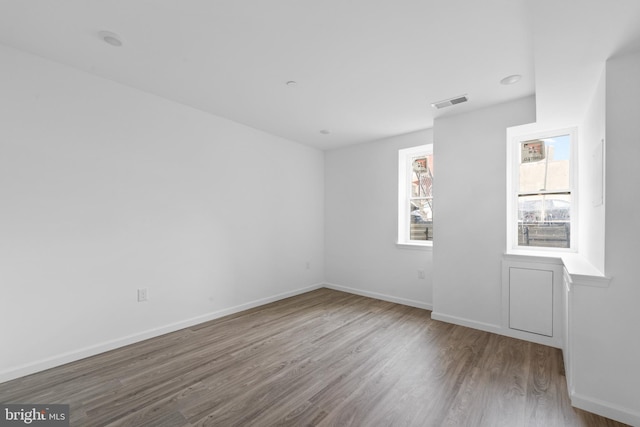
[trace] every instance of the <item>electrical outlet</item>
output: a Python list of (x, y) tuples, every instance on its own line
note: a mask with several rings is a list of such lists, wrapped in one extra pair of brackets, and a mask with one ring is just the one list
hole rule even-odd
[(420, 269), (416, 271), (418, 272), (417, 273), (418, 279), (425, 279), (425, 271)]
[(141, 288), (137, 290), (137, 297), (138, 302), (142, 302), (147, 301), (147, 288)]

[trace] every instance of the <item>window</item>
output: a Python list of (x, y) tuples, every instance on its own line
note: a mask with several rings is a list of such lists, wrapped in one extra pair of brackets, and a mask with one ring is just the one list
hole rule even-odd
[(573, 189), (573, 132), (569, 131), (531, 138), (518, 139), (513, 155), (514, 162), (512, 184), (514, 191), (512, 197), (512, 218), (510, 226), (514, 235), (513, 246), (520, 248), (573, 248), (573, 235), (575, 235), (575, 193)]
[(399, 151), (399, 198), (398, 243), (416, 245), (431, 246), (433, 238), (433, 196), (432, 192), (433, 176), (433, 157), (432, 144), (405, 149)]

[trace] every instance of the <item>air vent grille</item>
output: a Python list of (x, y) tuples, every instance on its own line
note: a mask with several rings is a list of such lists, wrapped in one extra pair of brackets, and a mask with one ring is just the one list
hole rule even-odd
[(467, 94), (463, 95), (452, 98), (437, 102), (431, 104), (433, 108), (441, 109), (450, 106), (466, 102), (468, 101), (468, 99)]

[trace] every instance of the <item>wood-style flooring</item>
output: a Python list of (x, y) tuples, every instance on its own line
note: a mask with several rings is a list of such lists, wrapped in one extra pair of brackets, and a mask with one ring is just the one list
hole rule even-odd
[(137, 427), (228, 426), (540, 426), (622, 426), (613, 421), (570, 407), (560, 350), (432, 320), (428, 311), (326, 289), (321, 289), (142, 342), (39, 373), (0, 384), (0, 403), (70, 403), (71, 426), (133, 426)]

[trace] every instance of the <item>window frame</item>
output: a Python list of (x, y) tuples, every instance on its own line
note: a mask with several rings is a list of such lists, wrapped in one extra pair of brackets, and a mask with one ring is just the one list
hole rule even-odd
[(428, 249), (433, 247), (433, 240), (411, 240), (409, 202), (411, 198), (411, 188), (413, 168), (412, 169), (411, 158), (421, 154), (433, 156), (433, 143), (431, 143), (398, 150), (398, 226), (397, 245), (400, 247), (421, 248)]
[[(534, 133), (516, 135), (508, 140), (507, 157), (507, 252), (513, 253), (524, 252), (539, 252), (543, 253), (558, 252), (562, 253), (573, 252), (578, 252), (578, 229), (579, 225), (578, 194), (578, 140), (577, 127)], [(568, 248), (540, 246), (524, 246), (518, 244), (518, 231), (520, 167), (520, 153), (522, 143), (533, 140), (557, 137), (564, 135), (568, 135), (570, 139), (569, 168), (569, 187), (568, 191), (571, 197), (570, 206), (570, 239)], [(558, 192), (549, 191), (549, 194)]]

